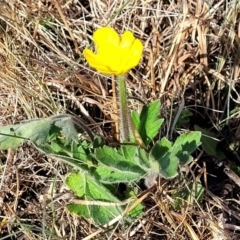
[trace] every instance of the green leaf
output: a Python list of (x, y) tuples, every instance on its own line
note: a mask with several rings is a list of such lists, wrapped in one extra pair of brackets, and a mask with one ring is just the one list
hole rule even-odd
[[(131, 218), (135, 219), (142, 216), (144, 210), (144, 206), (140, 203), (141, 204), (138, 204), (135, 208), (131, 210), (128, 214)], [(128, 193), (128, 197), (134, 197), (136, 196), (136, 192), (135, 194), (134, 190), (133, 190)]]
[(127, 161), (132, 162), (137, 165), (145, 171), (147, 171), (150, 167), (148, 154), (145, 149), (140, 148), (139, 146), (131, 145), (122, 145), (120, 149), (120, 151), (124, 157)]
[(145, 145), (148, 146), (148, 145), (157, 134), (163, 122), (163, 119), (158, 119), (158, 117), (160, 113), (160, 101), (158, 100), (151, 103), (147, 106), (143, 106), (140, 116), (137, 112), (133, 111), (132, 114), (132, 118), (133, 122), (141, 137)]
[(221, 160), (225, 158), (225, 156), (223, 152), (217, 147), (218, 142), (219, 142), (216, 138), (216, 137), (213, 133), (202, 128), (196, 125), (195, 124), (194, 129), (201, 132), (202, 134), (201, 138), (202, 146), (203, 150), (208, 154), (216, 157)]
[(67, 177), (66, 183), (69, 188), (74, 191), (77, 196), (81, 197), (81, 199), (85, 201), (85, 204), (77, 204), (75, 203), (68, 205), (68, 210), (76, 214), (92, 220), (94, 224), (98, 225), (102, 225), (106, 224), (114, 218), (121, 214), (123, 210), (119, 205), (120, 201), (114, 196), (110, 193), (108, 189), (95, 180), (88, 176), (84, 174), (79, 172), (79, 173), (72, 174)]
[(66, 144), (71, 141), (78, 141), (78, 133), (74, 126), (75, 122), (72, 119), (70, 115), (58, 115), (60, 116), (55, 116), (43, 119), (31, 120), (31, 121), (18, 124), (5, 126), (0, 128), (0, 149), (5, 150), (9, 148), (15, 148), (22, 144), (24, 141), (28, 140), (32, 141), (35, 145), (40, 146), (46, 142), (50, 138), (56, 138), (56, 136), (62, 135), (65, 139)]
[(173, 149), (172, 151), (179, 159), (180, 165), (183, 166), (187, 164), (192, 161), (193, 157), (189, 154), (192, 154), (197, 148), (201, 143), (200, 141), (201, 137), (201, 132), (195, 131), (187, 133), (183, 134), (181, 134), (176, 140), (172, 148)]
[(66, 183), (69, 188), (79, 197), (83, 197), (85, 193), (85, 188), (86, 182), (85, 184), (86, 179), (84, 174), (80, 173), (76, 173), (69, 175), (66, 179)]
[(105, 146), (102, 148), (97, 148), (95, 151), (95, 156), (98, 161), (113, 171), (123, 171), (131, 173), (131, 172), (136, 173), (140, 173), (144, 174), (144, 171), (136, 164), (132, 161), (130, 161), (127, 159), (114, 148), (108, 147), (109, 146)]
[[(143, 149), (137, 146), (129, 145), (124, 145), (118, 150), (110, 149), (106, 146), (102, 149), (97, 149), (95, 157), (99, 160), (100, 164), (95, 171), (96, 177), (100, 181), (106, 184), (117, 183), (124, 183), (137, 181), (144, 177), (147, 173), (151, 167), (149, 161), (148, 157), (148, 153)], [(102, 159), (107, 157), (109, 160)], [(108, 154), (105, 152), (103, 152), (107, 150)], [(98, 156), (100, 152), (101, 156)]]
[(64, 116), (64, 117), (60, 115), (60, 117), (59, 118), (55, 116), (55, 118), (51, 118), (52, 122), (51, 124), (56, 126), (60, 128), (61, 130), (61, 132), (66, 140), (66, 144), (67, 144), (72, 141), (78, 141), (78, 132), (76, 130), (74, 122), (70, 115)]
[(105, 184), (122, 183), (128, 183), (140, 180), (144, 175), (144, 173), (143, 171), (135, 172), (130, 171), (126, 170), (127, 171), (122, 170), (116, 171), (118, 170), (110, 170), (112, 169), (105, 166), (101, 165), (97, 167), (94, 173), (97, 179), (101, 182)]
[(178, 174), (179, 159), (173, 154), (171, 152), (172, 147), (172, 143), (169, 141), (164, 137), (154, 145), (150, 153), (153, 159), (152, 158), (151, 165), (152, 163), (154, 170), (156, 167), (156, 161), (159, 165), (159, 172), (161, 176), (167, 179), (173, 178), (177, 176)]
[(54, 141), (52, 142), (51, 143), (51, 148), (52, 150), (50, 151), (57, 153), (61, 152), (62, 151), (62, 147), (56, 142), (58, 141)]
[(132, 145), (122, 145), (120, 149), (121, 154), (122, 154), (127, 161), (134, 162), (135, 155), (137, 150), (138, 146)]
[(78, 143), (74, 142), (71, 143), (71, 148), (70, 152), (72, 153), (72, 157), (75, 159), (78, 159), (82, 161), (86, 162), (91, 159), (90, 156), (90, 152), (91, 144), (86, 141), (79, 141)]
[(87, 162), (64, 155), (62, 153), (60, 154), (48, 154), (51, 158), (62, 161), (63, 162), (67, 163), (67, 164), (72, 166), (77, 169), (85, 172), (90, 174), (90, 171), (93, 166), (94, 168), (94, 166), (91, 160)]
[(160, 175), (166, 179), (170, 179), (176, 177), (178, 175), (179, 159), (174, 155), (173, 154), (169, 154), (162, 158), (158, 161), (160, 166)]
[(68, 206), (67, 204), (67, 209), (71, 212), (79, 216), (81, 216), (87, 219), (90, 219), (91, 217), (90, 212), (87, 206), (78, 204), (69, 204)]
[(200, 138), (201, 140), (201, 132), (197, 131), (194, 131), (186, 133), (180, 135), (175, 141), (173, 147), (173, 148), (178, 146), (178, 145), (182, 146), (182, 150), (188, 152), (190, 154), (192, 154), (201, 143)]
[(153, 147), (150, 153), (153, 157), (154, 155), (154, 159), (160, 159), (166, 155), (169, 154), (170, 151), (172, 147), (172, 143), (165, 137), (164, 136), (161, 140), (156, 142)]
[(139, 147), (136, 149), (135, 158), (135, 163), (137, 163), (139, 167), (141, 167), (144, 171), (149, 172), (147, 171), (151, 168), (149, 156), (149, 153), (147, 152), (143, 149)]
[(73, 166), (78, 169), (83, 171), (88, 172), (91, 167), (93, 167), (93, 163), (91, 153), (92, 143), (90, 143), (85, 140), (79, 140), (79, 142), (78, 143), (73, 141), (67, 145), (66, 146), (65, 141), (58, 138), (54, 141), (49, 143), (50, 142), (47, 142), (39, 147), (38, 148), (45, 152), (49, 156), (58, 160), (60, 160), (68, 164)]
[(51, 123), (50, 119), (44, 119), (46, 120), (38, 121), (33, 121), (25, 123), (5, 126), (0, 128), (0, 148), (1, 150), (5, 150), (9, 148), (15, 148), (19, 146), (22, 142), (27, 140), (31, 140), (39, 144), (43, 143), (47, 138), (51, 127)]

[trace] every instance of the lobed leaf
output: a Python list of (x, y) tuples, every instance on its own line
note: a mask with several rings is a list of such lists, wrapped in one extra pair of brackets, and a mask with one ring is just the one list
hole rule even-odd
[(137, 112), (133, 111), (132, 114), (132, 118), (133, 122), (141, 137), (145, 145), (148, 146), (149, 144), (152, 140), (157, 134), (163, 122), (163, 119), (158, 119), (158, 117), (160, 113), (160, 101), (158, 100), (151, 103), (147, 106), (143, 106), (142, 110), (140, 114), (140, 116)]
[(78, 173), (72, 174), (67, 177), (66, 182), (67, 186), (72, 190), (73, 190), (75, 194), (85, 201), (85, 204), (78, 204), (74, 203), (67, 206), (68, 210), (76, 214), (92, 220), (94, 224), (98, 225), (102, 225), (106, 224), (114, 218), (121, 214), (123, 210), (119, 205), (120, 201), (114, 196), (110, 193), (108, 189), (94, 179), (84, 174), (85, 173)]
[(151, 164), (156, 171), (156, 162), (158, 163), (159, 167), (159, 172), (161, 176), (167, 179), (173, 178), (178, 175), (178, 172), (179, 160), (172, 151), (172, 143), (164, 137), (154, 145), (150, 153), (150, 154), (152, 158)]
[(144, 172), (134, 161), (127, 159), (115, 149), (107, 146), (103, 146), (102, 148), (97, 148), (95, 151), (95, 156), (98, 161), (109, 169), (116, 172), (121, 171), (129, 172), (129, 175), (131, 172), (135, 173), (144, 174)]
[(174, 143), (172, 148), (172, 152), (179, 158), (180, 165), (182, 166), (187, 164), (193, 160), (191, 159), (193, 159), (191, 155), (197, 148), (201, 143), (200, 138), (201, 140), (201, 132), (197, 131), (193, 131), (188, 133), (182, 134), (178, 137)]
[(144, 175), (144, 173), (142, 170), (137, 172), (134, 172), (126, 170), (127, 171), (121, 170), (117, 171), (117, 170), (114, 171), (109, 168), (108, 168), (105, 166), (101, 165), (97, 167), (94, 173), (97, 179), (99, 179), (99, 181), (106, 184), (119, 183), (128, 183), (140, 180)]
[(35, 144), (35, 145), (40, 146), (46, 142), (47, 140), (55, 137), (61, 135), (66, 139), (65, 143), (67, 144), (71, 141), (78, 141), (78, 133), (74, 126), (75, 122), (72, 119), (70, 115), (57, 115), (59, 116), (48, 117), (50, 118), (31, 120), (31, 121), (18, 124), (5, 126), (0, 128), (0, 149), (5, 150), (9, 148), (15, 148), (21, 145), (25, 141), (29, 140)]

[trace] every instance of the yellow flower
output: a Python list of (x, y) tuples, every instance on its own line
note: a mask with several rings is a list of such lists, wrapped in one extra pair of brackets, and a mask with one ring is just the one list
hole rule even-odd
[(107, 74), (122, 75), (126, 73), (132, 68), (136, 66), (139, 62), (142, 54), (143, 49), (143, 45), (139, 39), (134, 38), (132, 32), (128, 31), (124, 32), (121, 38), (118, 34), (113, 28), (108, 27), (104, 27), (95, 31), (93, 35), (93, 39), (97, 47), (97, 53), (95, 54), (89, 49), (85, 49), (83, 53), (90, 66), (96, 69), (99, 73)]

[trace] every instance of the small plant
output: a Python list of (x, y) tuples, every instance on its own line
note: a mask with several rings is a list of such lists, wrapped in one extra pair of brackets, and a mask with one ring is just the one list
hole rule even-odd
[[(156, 182), (156, 177), (162, 177), (166, 179), (171, 179), (177, 176), (181, 168), (193, 160), (192, 153), (200, 144), (201, 133), (197, 131), (189, 132), (181, 135), (172, 143), (165, 137), (155, 141), (164, 120), (159, 118), (161, 109), (159, 99), (143, 107), (140, 113), (134, 111), (130, 114), (127, 103), (127, 94), (124, 74), (139, 63), (143, 49), (141, 41), (134, 38), (133, 34), (127, 30), (121, 37), (111, 28), (106, 27), (97, 30), (93, 37), (97, 47), (97, 55), (88, 49), (84, 51), (84, 55), (91, 66), (97, 69), (100, 73), (117, 75), (119, 91), (120, 126), (120, 136), (121, 142), (119, 147), (111, 147), (106, 145), (103, 139), (93, 134), (78, 118), (68, 115), (62, 115), (31, 121), (17, 125), (5, 126), (0, 129), (0, 149), (14, 148), (19, 146), (24, 141), (31, 141), (35, 146), (51, 156), (62, 160), (73, 166), (72, 171), (66, 178), (66, 185), (76, 194), (76, 199), (67, 206), (68, 210), (76, 214), (92, 220), (93, 224), (102, 225), (107, 224), (114, 218), (120, 219), (124, 216), (133, 217), (140, 216), (143, 206), (136, 200), (134, 184), (145, 178), (145, 184), (149, 187)], [(123, 191), (117, 191), (119, 183), (125, 183), (128, 187)], [(87, 132), (89, 139), (79, 138), (79, 132)]]

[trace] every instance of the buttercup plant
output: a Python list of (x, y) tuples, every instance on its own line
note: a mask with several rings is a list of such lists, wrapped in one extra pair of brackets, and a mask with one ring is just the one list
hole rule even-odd
[[(127, 214), (132, 217), (140, 215), (142, 207), (138, 199), (132, 199), (136, 194), (130, 183), (135, 183), (144, 178), (148, 188), (155, 183), (156, 177), (160, 176), (166, 179), (172, 179), (178, 175), (180, 168), (193, 160), (191, 154), (200, 144), (201, 133), (197, 131), (183, 134), (176, 139), (174, 143), (170, 142), (166, 137), (156, 141), (155, 139), (164, 120), (159, 118), (161, 101), (157, 100), (142, 108), (141, 113), (133, 111), (131, 115), (128, 110), (125, 76), (129, 71), (139, 63), (143, 52), (143, 46), (140, 40), (135, 38), (130, 31), (123, 32), (121, 38), (113, 28), (105, 27), (94, 31), (93, 39), (97, 47), (96, 53), (89, 49), (84, 50), (83, 54), (90, 66), (94, 68), (100, 73), (117, 76), (118, 89), (119, 93), (120, 127), (121, 144), (118, 148), (107, 146), (101, 138), (96, 136), (76, 117), (68, 115), (62, 115), (31, 121), (16, 125), (7, 126), (0, 128), (0, 149), (17, 148), (23, 141), (30, 140), (35, 146), (54, 158), (61, 159), (73, 166), (72, 173), (67, 176), (66, 181), (67, 186), (76, 194), (77, 198), (66, 207), (72, 212), (90, 219), (95, 224), (102, 225), (107, 224), (114, 218), (120, 220)], [(126, 201), (121, 202), (110, 189), (116, 189), (119, 182), (128, 184), (128, 190), (123, 197)], [(86, 132), (89, 136), (88, 140), (78, 137), (79, 130)]]
[(119, 89), (119, 97), (120, 119), (120, 135), (121, 141), (126, 141), (133, 140), (133, 136), (136, 132), (132, 123), (129, 113), (127, 103), (127, 93), (125, 79), (124, 75), (129, 72), (129, 70), (138, 65), (142, 55), (143, 50), (143, 46), (140, 40), (135, 38), (131, 31), (125, 31), (120, 38), (119, 34), (112, 28), (108, 27), (104, 27), (95, 31), (93, 35), (93, 39), (97, 47), (97, 54), (93, 53), (90, 49), (85, 49), (83, 53), (86, 59), (90, 66), (96, 69), (99, 73), (107, 74), (116, 75)]

